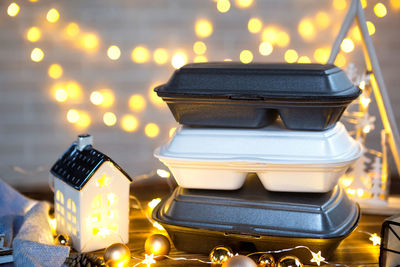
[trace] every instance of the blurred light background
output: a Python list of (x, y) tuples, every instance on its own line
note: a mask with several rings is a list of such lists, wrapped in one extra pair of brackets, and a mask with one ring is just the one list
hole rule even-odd
[[(110, 156), (133, 176), (149, 172), (163, 166), (152, 155), (154, 149), (165, 141), (177, 125), (165, 104), (152, 91), (156, 85), (167, 81), (173, 71), (186, 63), (231, 60), (245, 63), (256, 62), (325, 62), (328, 58), (330, 49), (349, 5), (349, 0), (162, 0), (51, 0), (3, 0), (0, 4), (0, 178), (17, 187), (39, 186), (47, 183), (49, 168), (74, 140), (79, 133), (93, 134), (96, 148)], [(369, 28), (378, 55), (397, 119), (400, 125), (400, 113), (398, 85), (400, 62), (400, 0), (363, 0)], [(360, 74), (364, 71), (363, 56), (359, 32), (354, 28), (343, 43), (336, 64), (344, 69), (353, 62)], [(371, 132), (371, 138), (379, 139), (380, 131)], [(371, 145), (379, 147), (379, 140), (374, 140)], [(376, 106), (372, 104), (372, 113), (376, 114)], [(378, 118), (376, 129), (381, 128)]]

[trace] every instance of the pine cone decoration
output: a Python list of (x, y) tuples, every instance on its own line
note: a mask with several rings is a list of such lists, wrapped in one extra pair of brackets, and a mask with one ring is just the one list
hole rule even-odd
[(80, 254), (75, 254), (71, 255), (65, 260), (64, 265), (64, 266), (73, 267), (105, 267), (104, 261), (96, 256), (92, 254), (89, 254), (84, 253)]

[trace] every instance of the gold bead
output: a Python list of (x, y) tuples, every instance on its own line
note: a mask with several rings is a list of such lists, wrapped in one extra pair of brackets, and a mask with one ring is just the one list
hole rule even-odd
[(68, 235), (66, 234), (60, 234), (56, 236), (55, 241), (55, 245), (68, 246), (70, 246), (70, 239)]
[(210, 252), (209, 256), (210, 262), (220, 264), (222, 264), (228, 260), (229, 258), (233, 257), (233, 251), (228, 247), (221, 246), (217, 246)]
[(145, 244), (145, 253), (149, 255), (153, 255), (156, 260), (159, 260), (164, 258), (164, 256), (169, 254), (170, 250), (170, 244), (169, 239), (165, 236), (161, 234), (153, 234), (146, 239)]
[(115, 243), (110, 246), (106, 248), (104, 255), (104, 260), (107, 266), (128, 266), (131, 256), (130, 250), (125, 244), (119, 243)]

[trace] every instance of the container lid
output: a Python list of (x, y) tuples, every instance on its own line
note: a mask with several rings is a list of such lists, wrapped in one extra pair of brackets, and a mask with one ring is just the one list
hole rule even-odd
[(179, 126), (170, 141), (156, 150), (154, 154), (158, 158), (163, 159), (185, 161), (218, 162), (245, 162), (262, 163), (285, 164), (336, 164), (341, 163), (345, 164), (359, 157), (362, 151), (362, 146), (349, 135), (343, 124), (339, 122), (332, 128), (322, 131), (297, 131), (285, 129), (281, 121), (278, 121), (271, 125), (260, 129), (228, 128), (198, 128), (186, 126)]
[(292, 100), (297, 99), (311, 99), (314, 101), (320, 101), (336, 99), (339, 101), (350, 101), (356, 98), (360, 94), (360, 89), (354, 86), (341, 69), (331, 64), (315, 64), (261, 63), (245, 64), (234, 62), (216, 62), (212, 63), (196, 63), (188, 64), (175, 71), (169, 81), (165, 84), (160, 86), (155, 89), (159, 96), (165, 97), (172, 96), (198, 97), (229, 98), (235, 99), (235, 97), (248, 99), (259, 100), (288, 98)]
[(249, 174), (245, 184), (241, 189), (233, 191), (198, 190), (186, 189), (179, 187), (167, 198), (162, 201), (153, 212), (153, 219), (163, 224), (231, 233), (244, 234), (259, 236), (274, 236), (320, 238), (334, 238), (347, 235), (356, 227), (360, 214), (358, 205), (351, 201), (343, 190), (337, 185), (333, 191), (324, 194), (308, 193), (278, 193), (266, 191), (255, 174)]

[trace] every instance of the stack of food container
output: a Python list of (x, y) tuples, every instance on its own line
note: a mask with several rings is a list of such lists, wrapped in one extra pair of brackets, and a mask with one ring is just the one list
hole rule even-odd
[[(168, 142), (155, 151), (155, 156), (168, 166), (180, 186), (154, 210), (153, 218), (165, 227), (176, 247), (189, 252), (208, 253), (216, 245), (225, 245), (237, 250), (266, 251), (305, 246), (315, 251), (321, 251), (327, 259), (343, 239), (354, 230), (359, 221), (360, 213), (358, 205), (349, 200), (337, 181), (362, 153), (362, 146), (350, 136), (343, 124), (338, 121), (348, 105), (359, 96), (360, 90), (351, 83), (342, 70), (332, 65), (310, 64), (244, 64), (228, 62), (189, 64), (176, 71), (168, 82), (154, 89), (168, 105), (176, 120), (181, 124)], [(310, 255), (307, 250), (294, 252), (300, 259), (309, 260)]]

